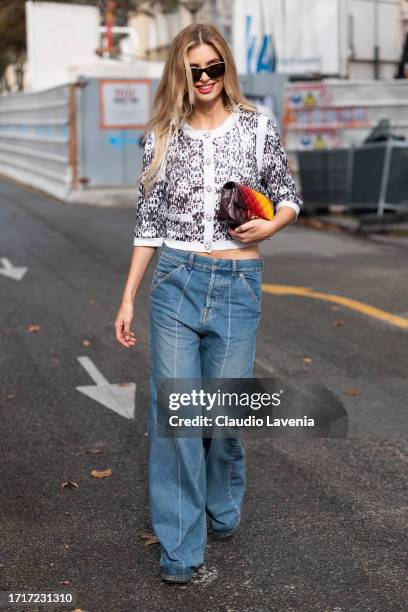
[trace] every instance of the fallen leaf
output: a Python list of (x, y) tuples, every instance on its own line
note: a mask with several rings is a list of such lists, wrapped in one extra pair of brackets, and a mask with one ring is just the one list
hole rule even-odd
[(40, 325), (35, 324), (31, 324), (28, 329), (29, 332), (31, 333), (40, 331), (41, 328)]
[(342, 320), (338, 319), (340, 320), (336, 320), (332, 323), (336, 326), (339, 326), (344, 325), (344, 320)]
[(75, 482), (71, 481), (67, 481), (62, 484), (62, 487), (69, 488), (78, 488), (79, 486), (79, 484)]
[(87, 347), (91, 345), (91, 342), (88, 340), (83, 340), (82, 345), (85, 347)]
[(62, 585), (69, 585), (71, 581), (67, 580), (63, 581), (58, 582)]
[(51, 360), (53, 363), (59, 363), (60, 361), (61, 360), (57, 357), (52, 357)]
[(91, 470), (90, 475), (96, 478), (101, 478), (110, 477), (112, 474), (112, 469), (110, 468), (105, 469), (107, 470), (97, 470), (95, 469)]
[(17, 396), (16, 395), (15, 393), (12, 393), (7, 395), (7, 399), (13, 399)]
[(141, 538), (146, 540), (145, 542), (145, 546), (146, 546), (159, 543), (159, 541), (155, 534), (151, 533), (149, 533), (141, 535)]
[(91, 449), (87, 449), (86, 452), (88, 454), (100, 454), (104, 451), (103, 450), (102, 448), (89, 448)]
[(305, 358), (302, 358), (302, 361), (306, 363), (311, 363), (312, 361), (312, 359), (307, 357), (303, 357)]
[(313, 219), (308, 219), (307, 222), (307, 226), (318, 229), (320, 229), (325, 226), (324, 225), (321, 221)]
[(355, 396), (360, 394), (360, 391), (356, 389), (351, 388), (344, 390), (344, 394), (350, 396)]
[(331, 308), (331, 310), (335, 311), (340, 310), (340, 306), (336, 305), (332, 305)]

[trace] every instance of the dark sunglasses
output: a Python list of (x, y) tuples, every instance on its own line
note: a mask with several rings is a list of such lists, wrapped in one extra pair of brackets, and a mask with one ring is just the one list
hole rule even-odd
[(205, 72), (210, 79), (221, 77), (225, 72), (225, 62), (219, 62), (202, 69), (195, 67), (191, 67), (192, 76), (193, 82), (199, 81), (201, 78), (203, 72)]

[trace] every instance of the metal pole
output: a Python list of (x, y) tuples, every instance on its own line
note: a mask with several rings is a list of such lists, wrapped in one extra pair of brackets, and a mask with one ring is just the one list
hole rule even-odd
[(340, 0), (337, 0), (337, 16), (338, 24), (337, 33), (338, 39), (337, 43), (338, 61), (338, 77), (341, 78), (344, 76), (343, 72), (343, 61), (342, 57), (343, 57), (342, 37), (343, 29), (344, 25), (342, 21), (343, 14), (341, 10), (340, 4)]
[(347, 204), (350, 205), (353, 201), (352, 197), (353, 195), (353, 181), (354, 159), (355, 145), (351, 144), (349, 148), (348, 154), (347, 165)]
[(105, 17), (105, 23), (107, 28), (106, 33), (106, 45), (108, 52), (111, 52), (113, 45), (113, 26), (115, 22), (115, 17), (114, 12), (116, 5), (115, 0), (109, 0), (107, 4), (107, 11)]
[(380, 194), (377, 213), (379, 215), (384, 215), (384, 211), (387, 204), (386, 199), (390, 170), (392, 150), (393, 145), (391, 140), (386, 141), (386, 145), (384, 163), (383, 171), (380, 190)]
[(379, 4), (378, 0), (373, 0), (375, 1), (374, 8), (374, 77), (377, 81), (380, 77), (379, 71), (380, 65), (380, 58), (379, 35)]
[(283, 44), (283, 53), (284, 63), (283, 61), (284, 66), (282, 67), (282, 62), (280, 68), (280, 72), (283, 68), (283, 73), (286, 74), (288, 70), (288, 56), (287, 33), (287, 13), (286, 8), (287, 10), (286, 0), (282, 0), (281, 11), (282, 16)]

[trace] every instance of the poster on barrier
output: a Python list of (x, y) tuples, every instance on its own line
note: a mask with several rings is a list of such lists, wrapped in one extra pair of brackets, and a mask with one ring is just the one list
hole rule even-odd
[(102, 79), (99, 83), (100, 128), (105, 129), (143, 129), (149, 119), (149, 115), (151, 106), (151, 80), (147, 79), (128, 79), (124, 80), (110, 79)]

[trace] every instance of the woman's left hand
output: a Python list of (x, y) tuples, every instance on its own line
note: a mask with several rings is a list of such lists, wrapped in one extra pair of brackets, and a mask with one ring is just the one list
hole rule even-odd
[(232, 238), (240, 240), (245, 243), (250, 242), (261, 241), (273, 235), (278, 229), (273, 219), (269, 220), (258, 218), (246, 222), (234, 229), (229, 226), (228, 231)]

